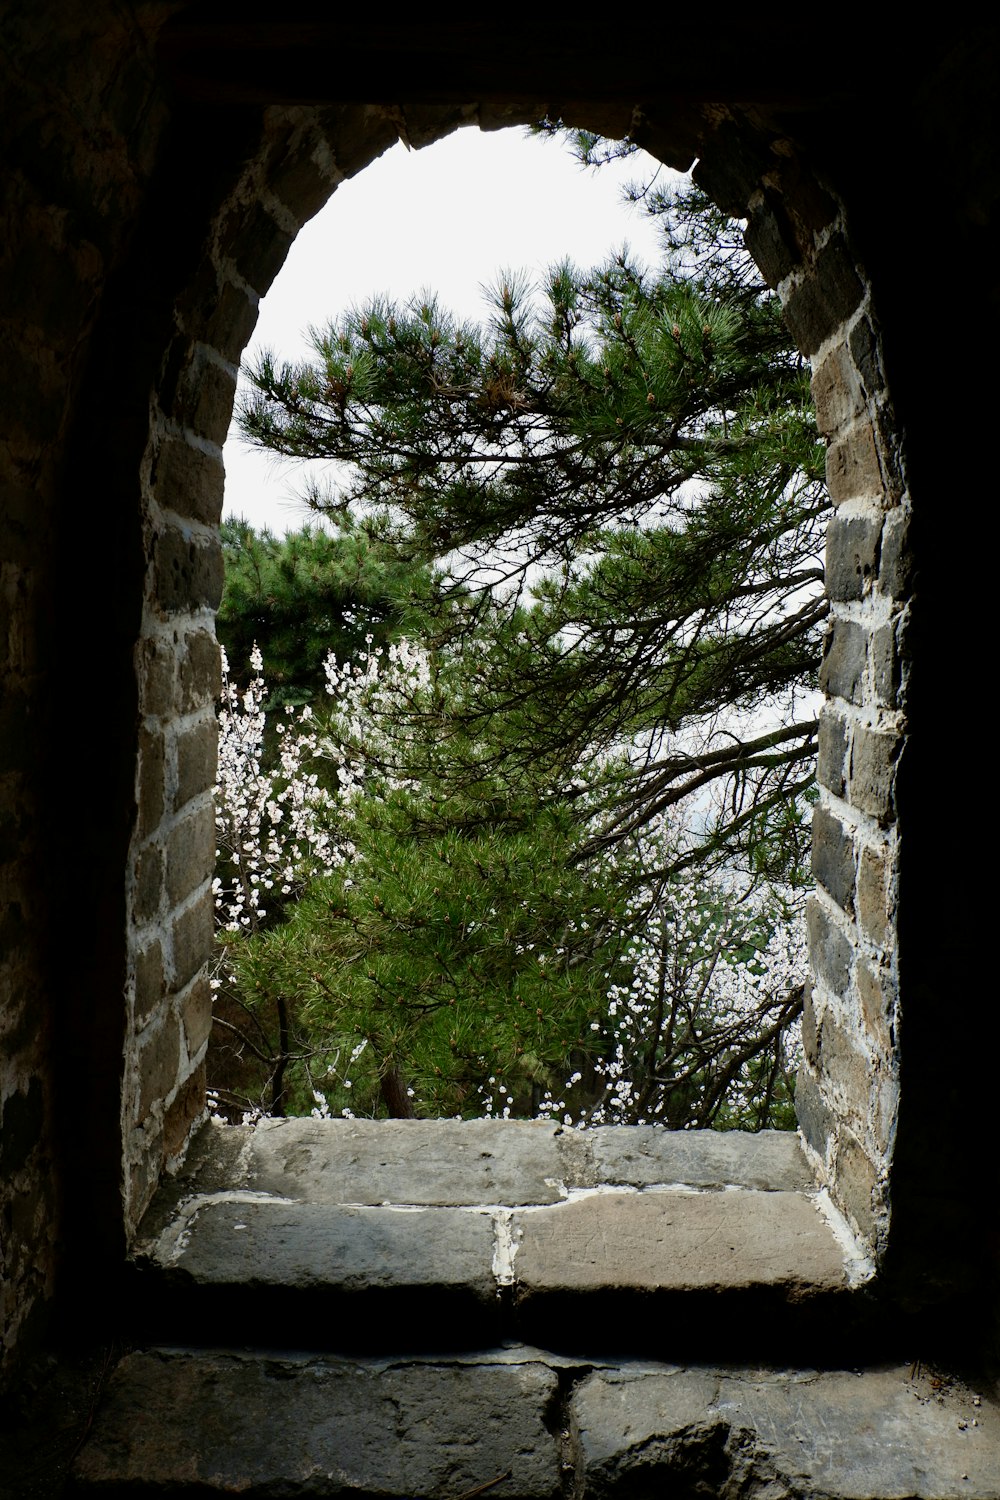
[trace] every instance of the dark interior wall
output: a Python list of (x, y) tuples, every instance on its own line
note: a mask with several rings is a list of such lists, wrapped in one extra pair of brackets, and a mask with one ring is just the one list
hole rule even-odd
[[(885, 1065), (901, 1092), (884, 1125), (881, 1162), (870, 1139), (862, 1150), (887, 1268), (914, 1294), (932, 1281), (978, 1287), (990, 1273), (989, 1004), (980, 939), (985, 919), (977, 861), (983, 784), (956, 769), (989, 764), (980, 722), (985, 631), (983, 410), (998, 321), (991, 252), (997, 181), (993, 143), (994, 38), (934, 36), (905, 60), (877, 37), (838, 48), (809, 23), (762, 38), (759, 23), (704, 45), (697, 19), (653, 48), (625, 34), (574, 41), (532, 23), (532, 46), (484, 25), (296, 28), (286, 18), (255, 31), (250, 10), (174, 4), (96, 7), (65, 1), (5, 8), (3, 316), (4, 491), (0, 591), (6, 682), (2, 723), (3, 974), (0, 1182), (6, 1332), (13, 1347), (63, 1277), (70, 1302), (114, 1263), (164, 1164), (175, 1158), (199, 1112), (207, 994), (199, 964), (210, 940), (208, 814), (220, 462), (238, 356), (293, 234), (336, 185), (402, 133), (416, 146), (466, 120), (491, 127), (550, 111), (617, 135), (633, 124), (652, 150), (680, 166), (704, 151), (706, 184), (728, 206), (756, 208), (757, 255), (790, 296), (826, 246), (832, 220), (810, 210), (816, 183), (829, 185), (835, 216), (845, 207), (861, 299), (845, 316), (878, 315), (868, 378), (888, 425), (876, 435), (883, 468), (895, 466), (890, 509), (906, 499), (913, 523), (894, 574), (891, 676), (908, 732), (904, 754), (895, 755), (886, 810), (848, 824), (857, 894), (881, 823), (893, 853), (881, 896), (896, 926), (879, 948), (893, 1026)], [(836, 1085), (823, 1096), (822, 1155), (853, 1107)], [(860, 1030), (849, 1046), (871, 1061), (871, 1040)], [(853, 970), (847, 988), (860, 1015), (860, 981)]]
[[(5, 6), (2, 22), (3, 122), (2, 344), (2, 637), (4, 688), (2, 723), (2, 958), (0, 1212), (5, 1330), (8, 1346), (22, 1338), (24, 1323), (49, 1301), (56, 1278), (69, 1186), (60, 1166), (67, 1137), (105, 1142), (115, 1135), (121, 1070), (121, 1003), (125, 900), (122, 882), (134, 770), (134, 694), (129, 661), (143, 564), (135, 511), (126, 519), (105, 486), (103, 468), (79, 466), (81, 397), (87, 395), (92, 341), (108, 283), (126, 256), (131, 228), (153, 169), (166, 116), (158, 102), (150, 37), (163, 8), (118, 9), (98, 21), (91, 6), (67, 4), (53, 10), (26, 4)], [(113, 1215), (119, 1175), (106, 1153), (94, 1181), (95, 1209)], [(111, 441), (119, 434), (120, 408), (111, 385), (90, 406)], [(104, 541), (95, 567), (96, 535)]]

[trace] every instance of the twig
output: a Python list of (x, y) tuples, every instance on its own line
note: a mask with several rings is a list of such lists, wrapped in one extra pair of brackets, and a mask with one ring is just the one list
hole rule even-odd
[(463, 1493), (455, 1498), (455, 1500), (471, 1500), (512, 1477), (512, 1470), (508, 1470), (495, 1478)]

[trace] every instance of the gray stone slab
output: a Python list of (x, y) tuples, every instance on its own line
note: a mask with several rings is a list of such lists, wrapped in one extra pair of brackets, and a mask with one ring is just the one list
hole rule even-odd
[(490, 1301), (496, 1293), (492, 1267), (494, 1235), (490, 1214), (458, 1209), (397, 1209), (236, 1200), (227, 1194), (219, 1200), (203, 1200), (182, 1227), (162, 1239), (150, 1257), (157, 1268), (181, 1273), (200, 1285), (252, 1287), (268, 1286), (299, 1290), (322, 1287), (355, 1290), (375, 1288), (463, 1287)]
[(259, 1123), (244, 1154), (246, 1186), (315, 1203), (407, 1204), (447, 1205), (551, 1203), (559, 1200), (560, 1161), (555, 1147), (559, 1126), (544, 1122), (452, 1121), (276, 1120)]
[(736, 1290), (753, 1286), (785, 1286), (792, 1297), (801, 1292), (836, 1291), (848, 1286), (843, 1252), (812, 1200), (803, 1194), (734, 1189), (717, 1192), (592, 1193), (552, 1207), (517, 1211), (512, 1222), (516, 1250), (514, 1272), (518, 1288), (528, 1293), (622, 1289), (642, 1291), (699, 1289)]
[(761, 1374), (681, 1370), (633, 1377), (604, 1373), (587, 1378), (573, 1393), (571, 1407), (580, 1492), (591, 1498), (652, 1493), (658, 1479), (683, 1473), (711, 1481), (720, 1500), (759, 1494), (778, 1500), (815, 1496), (828, 1500), (950, 1500), (963, 1495), (983, 1500), (1000, 1495), (1000, 1415), (958, 1382), (935, 1388), (928, 1382), (910, 1382), (908, 1366), (873, 1370)]
[(485, 1493), (521, 1500), (547, 1500), (560, 1494), (560, 1454), (544, 1418), (558, 1388), (555, 1374), (541, 1363), (491, 1365), (405, 1364), (382, 1366), (323, 1358), (259, 1357), (162, 1351), (128, 1355), (112, 1378), (107, 1400), (75, 1465), (75, 1479), (80, 1491), (140, 1495), (190, 1487), (200, 1493), (321, 1496), (407, 1497), (411, 1500), (452, 1500), (510, 1475)]
[(670, 1183), (706, 1187), (729, 1185), (766, 1191), (791, 1191), (815, 1187), (815, 1178), (804, 1157), (798, 1137), (793, 1132), (771, 1131), (764, 1132), (668, 1131), (650, 1126), (611, 1126), (584, 1132), (591, 1156), (590, 1180), (572, 1184), (591, 1187), (600, 1184), (641, 1186)]

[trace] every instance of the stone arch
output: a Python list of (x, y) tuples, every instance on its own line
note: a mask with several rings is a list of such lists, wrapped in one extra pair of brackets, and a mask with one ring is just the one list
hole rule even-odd
[[(42, 80), (33, 21), (10, 23), (17, 51), (34, 61), (15, 82), (9, 263), (19, 328), (9, 363), (11, 492), (4, 578), (13, 725), (26, 727), (5, 776), (16, 827), (6, 868), (10, 983), (3, 1164), (4, 1209), (27, 1250), (11, 1260), (9, 1329), (46, 1301), (58, 1273), (73, 1283), (115, 1265), (162, 1170), (178, 1156), (201, 1108), (208, 995), (200, 970), (210, 939), (212, 704), (217, 666), (209, 620), (222, 578), (215, 529), (222, 492), (220, 450), (255, 309), (299, 226), (347, 176), (403, 134), (416, 146), (469, 122), (489, 129), (552, 112), (615, 136), (632, 129), (653, 154), (682, 167), (698, 156), (703, 183), (724, 208), (750, 214), (749, 243), (811, 360), (836, 507), (827, 560), (834, 619), (826, 660), (812, 930), (815, 991), (799, 1120), (834, 1193), (896, 1284), (925, 1296), (980, 1290), (989, 1214), (981, 1192), (989, 1051), (963, 1048), (947, 1007), (953, 986), (962, 984), (962, 1022), (983, 1037), (986, 1006), (962, 933), (966, 837), (937, 789), (950, 738), (940, 694), (961, 705), (978, 684), (955, 621), (950, 578), (976, 573), (958, 528), (934, 529), (932, 507), (958, 481), (920, 373), (921, 340), (912, 320), (919, 257), (903, 255), (887, 220), (908, 205), (926, 159), (959, 161), (958, 205), (948, 221), (962, 262), (983, 279), (999, 174), (981, 150), (961, 150), (980, 125), (963, 80), (984, 76), (980, 38), (963, 38), (920, 64), (939, 90), (847, 116), (829, 68), (806, 99), (782, 93), (799, 32), (780, 43), (754, 106), (700, 101), (740, 98), (740, 36), (681, 94), (664, 93), (659, 60), (630, 56), (615, 98), (603, 87), (608, 49), (511, 61), (510, 49), (466, 69), (471, 42), (446, 38), (419, 100), (408, 87), (408, 37), (378, 91), (395, 102), (314, 104), (334, 88), (305, 57), (257, 52), (249, 85), (207, 47), (196, 69), (175, 39), (155, 51), (163, 10), (147, 6), (106, 32), (67, 0)], [(82, 611), (93, 672), (62, 683), (61, 654), (78, 636)], [(950, 327), (953, 355), (982, 372), (978, 329)], [(106, 732), (78, 733), (69, 755), (62, 725), (87, 725), (99, 690)], [(346, 45), (371, 60), (373, 44), (363, 26), (345, 29)], [(58, 166), (43, 121), (52, 115), (69, 144)], [(80, 41), (91, 48), (87, 80), (72, 71)], [(959, 1213), (968, 1227), (959, 1244), (941, 1228)], [(374, 73), (349, 72), (348, 96)], [(297, 59), (311, 83), (290, 89)]]
[[(714, 126), (700, 146), (702, 181), (728, 211), (750, 215), (748, 244), (783, 299), (802, 352), (817, 359), (816, 385), (824, 429), (831, 441), (830, 483), (838, 513), (831, 530), (830, 566), (835, 622), (823, 672), (831, 702), (823, 726), (823, 802), (816, 815), (816, 895), (810, 917), (816, 986), (807, 1021), (808, 1060), (800, 1087), (800, 1119), (818, 1166), (864, 1238), (883, 1246), (898, 1083), (895, 1049), (895, 955), (891, 909), (897, 877), (893, 773), (901, 744), (890, 640), (902, 602), (880, 557), (898, 550), (906, 516), (870, 293), (850, 251), (842, 205), (803, 168), (792, 142), (731, 117)], [(197, 702), (179, 686), (185, 663), (209, 654), (207, 617), (219, 579), (213, 527), (222, 505), (220, 449), (229, 420), (238, 357), (252, 327), (256, 298), (269, 286), (300, 223), (320, 206), (337, 185), (400, 136), (420, 146), (465, 123), (479, 124), (476, 110), (358, 108), (333, 111), (276, 108), (267, 111), (259, 149), (239, 174), (212, 222), (193, 286), (184, 287), (151, 425), (148, 504), (153, 556), (141, 654), (140, 808), (148, 808), (150, 777), (172, 789), (159, 824), (145, 816), (137, 829), (135, 942), (136, 996), (131, 1033), (136, 1051), (126, 1144), (130, 1174), (130, 1223), (141, 1212), (160, 1171), (182, 1149), (203, 1090), (200, 1058), (208, 1023), (208, 992), (195, 959), (210, 941), (210, 814), (205, 793), (213, 749), (207, 676)], [(144, 894), (145, 869), (161, 855), (165, 872), (157, 896)], [(158, 684), (164, 671), (176, 682), (170, 713), (163, 715)], [(654, 128), (645, 145), (676, 157), (676, 147), (660, 145)], [(152, 1079), (170, 1080), (162, 1101)]]

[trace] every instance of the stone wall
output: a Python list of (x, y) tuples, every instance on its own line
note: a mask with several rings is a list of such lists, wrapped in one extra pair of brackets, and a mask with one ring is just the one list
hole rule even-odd
[[(851, 238), (851, 227), (841, 201), (803, 168), (790, 142), (771, 139), (764, 162), (737, 192), (731, 174), (715, 188), (727, 208), (748, 215), (747, 245), (782, 299), (787, 322), (801, 351), (811, 361), (819, 430), (827, 440), (827, 484), (835, 510), (827, 535), (826, 580), (830, 619), (819, 680), (827, 700), (821, 714), (818, 754), (820, 797), (814, 813), (812, 868), (816, 883), (807, 914), (813, 980), (803, 1019), (804, 1064), (798, 1076), (796, 1103), (800, 1127), (824, 1178), (861, 1237), (880, 1255), (886, 1247), (889, 1224), (888, 1196), (899, 1095), (897, 958), (894, 915), (898, 892), (898, 829), (894, 772), (905, 741), (905, 624), (909, 577), (907, 538), (910, 509), (881, 357), (878, 312)], [(715, 157), (707, 152), (702, 178), (712, 192)]]
[[(976, 450), (939, 437), (935, 391), (920, 376), (923, 248), (896, 236), (933, 165), (958, 172), (954, 203), (936, 206), (972, 286), (988, 286), (998, 177), (978, 111), (989, 53), (979, 36), (925, 47), (914, 81), (871, 92), (858, 70), (843, 72), (816, 29), (810, 82), (789, 93), (803, 30), (767, 37), (751, 73), (761, 106), (700, 102), (745, 97), (747, 36), (688, 38), (684, 98), (674, 96), (661, 50), (630, 47), (615, 95), (606, 48), (520, 47), (517, 34), (420, 32), (421, 78), (413, 81), (412, 32), (345, 28), (334, 67), (292, 26), (230, 33), (224, 10), (151, 0), (126, 8), (64, 0), (44, 12), (22, 0), (4, 9), (5, 99), (3, 461), (1, 608), (7, 689), (2, 716), (4, 996), (0, 1205), (8, 1343), (64, 1281), (63, 1309), (96, 1308), (161, 1171), (177, 1162), (202, 1111), (211, 919), (213, 708), (219, 668), (210, 619), (222, 582), (217, 530), (223, 480), (221, 456), (240, 353), (295, 232), (337, 186), (401, 135), (416, 147), (466, 122), (494, 128), (551, 112), (615, 135), (628, 127), (659, 157), (681, 167), (699, 155), (701, 180), (725, 209), (750, 212), (749, 246), (782, 297), (799, 346), (811, 361), (835, 507), (827, 557), (830, 604), (810, 925), (814, 973), (798, 1107), (803, 1131), (834, 1196), (885, 1263), (921, 1257), (934, 1275), (945, 1251), (924, 1226), (960, 1213), (965, 1281), (985, 1278), (990, 1215), (975, 1187), (988, 1168), (986, 994), (963, 922), (968, 853), (959, 794), (938, 795), (955, 715), (978, 691), (970, 610), (985, 601), (983, 548), (964, 548), (960, 526), (934, 522), (951, 494), (978, 499)], [(943, 370), (959, 362), (975, 411), (998, 309), (984, 296), (968, 314), (954, 302), (936, 339)]]

